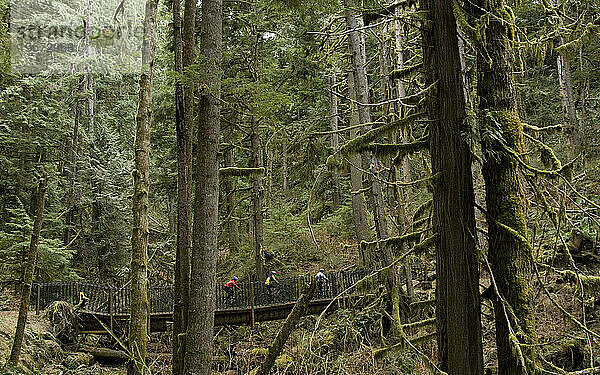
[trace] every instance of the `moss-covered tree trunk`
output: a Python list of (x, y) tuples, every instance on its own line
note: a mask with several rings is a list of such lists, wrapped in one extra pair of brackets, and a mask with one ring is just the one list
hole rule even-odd
[[(397, 205), (396, 212), (396, 219), (399, 226), (399, 233), (405, 231), (411, 223), (406, 209), (409, 189), (401, 186), (394, 186), (393, 193)], [(396, 57), (396, 69), (403, 69), (405, 66), (404, 62), (403, 41), (403, 33), (400, 7), (396, 7), (395, 12), (394, 29), (394, 42)], [(394, 170), (394, 180), (404, 182), (408, 182), (410, 177), (410, 167), (408, 155), (403, 155), (402, 158), (400, 169), (395, 165), (391, 166)], [(406, 277), (406, 291), (410, 300), (414, 297), (414, 291), (410, 257), (406, 257), (404, 264), (404, 268)], [(406, 86), (403, 80), (398, 79), (396, 83), (396, 93), (398, 99), (406, 96)], [(410, 142), (411, 135), (409, 126), (405, 126), (400, 131), (400, 141), (406, 143)], [(401, 102), (397, 102), (396, 114), (398, 119), (402, 119), (406, 114), (406, 110)], [(407, 244), (402, 243), (401, 253), (405, 253)], [(398, 139), (398, 135), (394, 138)]]
[[(363, 241), (370, 241), (371, 237), (369, 227), (367, 220), (366, 203), (364, 196), (362, 192), (363, 186), (363, 172), (359, 169), (362, 164), (361, 155), (357, 153), (351, 153), (348, 157), (350, 165), (350, 173), (352, 201), (352, 210), (356, 239), (359, 244)], [(350, 139), (355, 139), (358, 135), (358, 131), (356, 127), (360, 122), (356, 103), (356, 99), (354, 73), (350, 71), (347, 78), (349, 97), (354, 101), (350, 103), (351, 110), (350, 117)], [(364, 267), (368, 267), (372, 265), (372, 257), (366, 252), (367, 250), (359, 246), (359, 264)]]
[[(259, 280), (264, 280), (266, 275), (263, 252), (264, 222), (263, 210), (264, 200), (264, 193), (263, 178), (262, 174), (257, 174), (252, 176), (252, 227), (256, 275)], [(263, 168), (263, 161), (261, 143), (261, 134), (258, 121), (255, 116), (251, 116), (251, 168)]]
[(439, 364), (442, 370), (453, 375), (483, 375), (483, 362), (480, 315), (479, 276), (479, 261), (477, 253), (470, 149), (462, 134), (467, 132), (456, 24), (453, 13), (452, 3), (445, 0), (421, 0), (421, 8), (430, 15), (431, 26), (423, 29), (423, 59), (426, 69), (426, 85), (430, 85), (437, 81), (435, 95), (428, 96), (427, 105), (429, 117), (430, 149), (432, 164), (432, 174), (441, 173), (433, 188), (433, 219), (434, 231), (440, 236), (436, 245), (436, 320)]
[[(187, 317), (189, 305), (189, 286), (191, 231), (191, 207), (192, 185), (191, 181), (192, 155), (192, 143), (194, 108), (194, 85), (188, 78), (182, 82), (178, 82), (175, 87), (177, 154), (177, 247), (175, 265), (173, 332), (173, 356), (172, 367), (174, 375), (182, 373), (184, 367), (185, 345), (185, 334), (187, 327)], [(183, 75), (184, 68), (194, 63), (195, 53), (195, 25), (196, 3), (190, 0), (186, 0), (184, 8), (184, 18), (182, 26), (180, 1), (173, 1), (173, 36), (175, 64), (175, 71)]]
[(532, 255), (526, 243), (527, 231), (525, 216), (526, 204), (517, 162), (507, 149), (517, 153), (524, 153), (523, 131), (517, 108), (512, 74), (513, 60), (512, 41), (514, 20), (504, 0), (476, 0), (474, 8), (492, 13), (485, 29), (485, 36), (477, 47), (479, 115), (481, 121), (484, 162), (482, 170), (485, 182), (489, 244), (488, 256), (497, 290), (501, 298), (494, 298), (497, 352), (499, 375), (536, 374), (538, 361), (536, 351), (537, 338), (533, 313), (534, 292), (531, 284), (532, 272)]
[(281, 353), (286, 342), (296, 326), (300, 319), (306, 312), (316, 290), (317, 284), (315, 280), (311, 278), (311, 283), (302, 294), (294, 306), (277, 335), (268, 349), (268, 353), (264, 361), (256, 373), (256, 375), (268, 375), (270, 372), (277, 358)]
[[(238, 251), (239, 243), (239, 232), (237, 220), (234, 217), (234, 213), (236, 205), (235, 200), (236, 195), (235, 192), (235, 179), (232, 177), (225, 177), (223, 181), (225, 197), (225, 212), (228, 219), (227, 223), (227, 229), (228, 245), (230, 253), (233, 254)], [(224, 167), (233, 167), (234, 147), (229, 145), (223, 152), (224, 156)], [(227, 134), (230, 141), (234, 139), (234, 126), (230, 126)]]
[[(358, 29), (362, 23), (356, 15), (355, 11), (356, 7), (354, 0), (344, 0), (346, 26), (348, 30), (348, 41), (351, 55), (352, 67), (354, 78), (356, 97), (358, 104), (358, 114), (360, 123), (365, 124), (363, 131), (370, 131), (370, 126), (366, 125), (371, 123), (371, 116), (369, 108), (369, 86), (366, 68), (366, 55), (365, 46), (360, 37)], [(368, 177), (371, 208), (373, 215), (377, 237), (380, 241), (388, 238), (388, 231), (382, 189), (377, 175), (378, 162), (371, 152), (363, 152), (363, 165), (367, 164), (369, 171)], [(379, 256), (384, 266), (390, 266), (387, 270), (386, 287), (391, 299), (393, 334), (399, 334), (401, 330), (400, 325), (400, 314), (399, 310), (400, 300), (400, 291), (398, 286), (395, 266), (392, 266), (393, 260), (391, 249), (387, 246), (379, 246)]]
[(28, 310), (34, 274), (38, 253), (38, 248), (43, 218), (47, 189), (48, 187), (47, 178), (44, 174), (40, 179), (32, 198), (32, 212), (34, 221), (33, 226), (29, 249), (27, 253), (26, 262), (23, 269), (23, 283), (21, 287), (21, 298), (17, 323), (14, 339), (8, 362), (15, 365), (19, 362)]
[(190, 285), (190, 303), (186, 341), (185, 367), (183, 375), (210, 375), (213, 352), (214, 317), (216, 298), (216, 257), (218, 233), (219, 179), (219, 162), (218, 155), (220, 139), (220, 116), (222, 48), (222, 21), (223, 15), (222, 0), (202, 0), (202, 24), (199, 44), (203, 61), (207, 64), (205, 82), (201, 82), (206, 88), (201, 92), (198, 113), (199, 117), (197, 137), (198, 148), (195, 169), (194, 222)]
[[(331, 128), (332, 132), (331, 139), (331, 147), (335, 153), (339, 148), (338, 122), (339, 118), (338, 111), (338, 98), (335, 92), (337, 84), (337, 78), (334, 70), (329, 77), (329, 82), (331, 90), (330, 96), (331, 122)], [(331, 184), (332, 192), (333, 210), (336, 211), (341, 205), (340, 187), (339, 183), (338, 172), (335, 168), (332, 172), (332, 179)]]
[(140, 79), (139, 103), (136, 118), (136, 129), (134, 147), (135, 161), (133, 173), (134, 187), (132, 207), (133, 217), (131, 263), (131, 316), (129, 328), (129, 344), (133, 359), (128, 369), (129, 374), (142, 375), (147, 373), (145, 361), (148, 339), (148, 315), (149, 311), (148, 288), (148, 256), (149, 222), (148, 213), (149, 203), (148, 199), (150, 183), (149, 179), (150, 157), (150, 130), (152, 119), (152, 91), (155, 39), (157, 20), (157, 2), (153, 0), (147, 0), (145, 7), (145, 17), (143, 26), (142, 65)]
[[(579, 136), (578, 121), (575, 106), (575, 98), (572, 80), (571, 68), (569, 55), (564, 51), (559, 51), (557, 54), (557, 66), (563, 116), (563, 120), (568, 138), (572, 156), (576, 155), (580, 149), (581, 146)], [(561, 44), (566, 43), (563, 37), (559, 38)]]

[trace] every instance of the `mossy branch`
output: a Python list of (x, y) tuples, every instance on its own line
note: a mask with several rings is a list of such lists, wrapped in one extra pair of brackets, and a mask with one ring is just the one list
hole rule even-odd
[(417, 3), (417, 0), (401, 0), (394, 3), (388, 5), (382, 4), (380, 8), (372, 9), (364, 9), (363, 14), (364, 25), (369, 25), (381, 18), (393, 16), (396, 8), (401, 7), (408, 7)]
[(395, 164), (397, 159), (402, 159), (405, 155), (412, 154), (427, 149), (429, 145), (428, 137), (424, 137), (412, 142), (399, 144), (382, 144), (380, 143), (366, 144), (359, 147), (358, 151), (369, 151), (379, 156), (397, 155), (394, 161)]
[(562, 131), (564, 125), (560, 124), (543, 127), (537, 127), (537, 126), (525, 123), (522, 123), (524, 131), (536, 134), (541, 133), (553, 134)]
[(390, 79), (395, 80), (401, 79), (404, 80), (408, 79), (412, 74), (419, 72), (419, 70), (423, 67), (423, 63), (419, 63), (417, 64), (405, 67), (400, 69), (394, 70), (390, 73)]
[(419, 321), (411, 323), (403, 324), (402, 327), (405, 330), (412, 330), (424, 327), (430, 326), (435, 324), (436, 320), (436, 318), (428, 318), (430, 319), (426, 319)]
[(417, 301), (410, 303), (409, 307), (410, 311), (417, 311), (423, 309), (427, 307), (434, 307), (436, 303), (436, 299), (428, 299), (430, 300)]
[(264, 174), (266, 169), (262, 168), (249, 168), (229, 167), (219, 168), (219, 173), (221, 177), (227, 177), (231, 176), (242, 177), (251, 177)]
[(424, 251), (435, 245), (439, 239), (439, 234), (436, 233), (419, 243), (414, 246), (413, 251), (417, 253), (420, 252)]
[(573, 166), (575, 162), (579, 159), (581, 155), (579, 155), (569, 162), (560, 168), (551, 170), (547, 170), (539, 169), (530, 165), (523, 161), (518, 153), (514, 150), (507, 146), (504, 146), (504, 149), (511, 155), (512, 155), (519, 164), (528, 171), (536, 175), (552, 179), (553, 178), (563, 177), (569, 180), (573, 177)]
[(559, 170), (562, 166), (561, 162), (556, 156), (553, 150), (547, 145), (541, 141), (525, 133), (523, 133), (524, 136), (534, 143), (534, 144), (540, 151), (540, 158), (542, 162), (546, 168), (552, 168), (555, 170)]
[(366, 146), (370, 142), (391, 132), (399, 128), (410, 125), (423, 116), (425, 112), (419, 112), (408, 116), (405, 118), (398, 121), (383, 125), (373, 129), (362, 135), (361, 135), (346, 143), (340, 150), (341, 154), (346, 154), (354, 152), (359, 152), (361, 148)]
[(407, 339), (412, 343), (410, 344), (417, 345), (422, 344), (431, 340), (435, 339), (437, 335), (437, 332), (431, 332), (433, 333), (423, 334), (425, 335)]
[(400, 248), (404, 243), (418, 240), (424, 231), (412, 232), (401, 236), (391, 237), (384, 240), (370, 241), (361, 241), (360, 248), (363, 250), (373, 251), (377, 249), (378, 245), (385, 246), (390, 246)]

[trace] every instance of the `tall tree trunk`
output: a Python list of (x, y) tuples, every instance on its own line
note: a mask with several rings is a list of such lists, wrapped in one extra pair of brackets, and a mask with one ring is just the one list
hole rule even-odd
[[(337, 132), (338, 128), (338, 122), (339, 118), (338, 111), (338, 97), (334, 92), (337, 82), (335, 72), (332, 72), (329, 78), (331, 91), (330, 97), (331, 113), (331, 127), (333, 132), (331, 138), (331, 147), (335, 153), (339, 148), (339, 136)], [(333, 169), (332, 174), (332, 180), (331, 184), (332, 188), (333, 210), (336, 211), (341, 205), (341, 201), (339, 183), (338, 173), (336, 169)]]
[[(499, 375), (537, 374), (539, 370), (536, 350), (537, 339), (533, 314), (533, 304), (534, 292), (530, 281), (532, 270), (531, 260), (532, 255), (527, 245), (527, 227), (525, 217), (526, 202), (522, 188), (517, 160), (506, 150), (506, 146), (522, 156), (525, 151), (523, 140), (523, 127), (517, 112), (512, 73), (513, 59), (511, 33), (510, 28), (514, 20), (506, 16), (511, 14), (504, 0), (476, 0), (474, 4), (474, 16), (479, 17), (482, 10), (493, 14), (485, 30), (485, 45), (477, 45), (479, 110), (489, 115), (479, 117), (483, 119), (482, 147), (485, 157), (482, 170), (485, 181), (489, 246), (488, 255), (497, 291), (501, 298), (494, 298), (497, 352)], [(485, 134), (485, 129), (499, 129), (500, 134), (492, 139)], [(515, 346), (515, 338), (522, 344), (519, 351)], [(522, 358), (527, 358), (522, 364)]]
[[(569, 56), (566, 53), (558, 51), (557, 54), (557, 65), (560, 91), (563, 116), (563, 121), (568, 137), (568, 141), (571, 148), (571, 155), (574, 156), (579, 152), (580, 147), (580, 143), (578, 131), (578, 121), (575, 106), (575, 101)], [(564, 44), (564, 38), (560, 37), (560, 45)]]
[[(396, 219), (401, 230), (404, 231), (408, 228), (410, 221), (405, 209), (407, 202), (407, 189), (401, 186), (396, 186), (393, 191), (397, 207), (396, 214)], [(394, 34), (396, 57), (396, 69), (404, 69), (403, 35), (400, 6), (395, 8), (395, 30)], [(410, 168), (408, 155), (403, 155), (400, 170), (395, 165), (391, 165), (394, 170), (396, 181), (408, 182), (410, 177)], [(410, 300), (414, 297), (414, 292), (412, 272), (409, 256), (404, 260), (404, 267), (406, 278), (406, 292)], [(406, 90), (405, 83), (401, 80), (397, 80), (396, 87), (397, 97), (401, 98), (406, 96)], [(410, 142), (410, 129), (406, 126), (400, 130), (402, 142), (406, 143)], [(403, 118), (406, 112), (401, 102), (398, 102), (396, 111), (399, 119)], [(401, 253), (405, 253), (407, 244), (402, 243)]]
[(100, 199), (101, 193), (101, 183), (98, 173), (99, 165), (96, 144), (96, 135), (95, 112), (96, 96), (92, 65), (93, 53), (93, 49), (91, 39), (93, 31), (93, 7), (92, 0), (88, 0), (87, 9), (87, 21), (85, 25), (86, 57), (88, 60), (86, 63), (86, 82), (87, 98), (88, 120), (89, 163), (91, 179), (91, 188), (93, 197), (91, 205), (92, 239), (92, 251), (95, 251), (92, 257), (95, 261), (98, 272), (97, 274), (101, 281), (106, 281), (110, 275), (108, 271), (107, 247), (102, 245), (101, 232), (101, 225), (102, 207)]
[[(225, 194), (225, 212), (228, 219), (227, 223), (228, 243), (230, 253), (233, 254), (237, 252), (239, 245), (239, 232), (237, 220), (234, 218), (235, 204), (235, 179), (231, 177), (226, 177), (223, 182)], [(224, 166), (229, 167), (233, 166), (233, 147), (228, 147), (223, 151), (224, 155)], [(233, 140), (233, 126), (229, 126), (228, 136), (229, 140)]]
[[(192, 192), (191, 170), (192, 166), (192, 145), (194, 110), (194, 87), (189, 79), (184, 79), (184, 83), (177, 83), (175, 89), (176, 119), (177, 149), (177, 247), (175, 264), (173, 333), (172, 348), (173, 354), (172, 369), (174, 374), (181, 374), (184, 368), (185, 348), (185, 333), (187, 329), (189, 302), (189, 287), (191, 232), (191, 212), (190, 208)], [(173, 20), (175, 71), (183, 76), (184, 68), (192, 64), (195, 57), (195, 37), (194, 33), (195, 25), (196, 5), (195, 1), (186, 0), (184, 4), (184, 18), (182, 27), (180, 1), (173, 0)]]
[[(357, 22), (357, 17), (354, 11), (356, 8), (354, 0), (344, 0), (346, 24), (349, 32), (348, 39), (352, 58), (356, 95), (358, 103), (358, 112), (360, 124), (371, 124), (371, 116), (369, 108), (369, 88), (366, 69), (366, 52), (358, 32), (358, 28), (362, 23)], [(388, 238), (388, 232), (384, 208), (382, 190), (377, 176), (378, 172), (377, 161), (370, 152), (364, 152), (363, 157), (363, 162), (368, 161), (371, 170), (368, 175), (371, 206), (378, 240), (384, 240)], [(401, 334), (400, 321), (400, 293), (397, 282), (396, 270), (394, 266), (388, 268), (386, 283), (387, 290), (391, 299), (392, 315), (392, 336)], [(392, 250), (387, 246), (380, 246), (381, 259), (384, 266), (391, 266), (393, 262)], [(362, 128), (366, 131), (370, 130), (370, 125)]]
[(143, 26), (142, 65), (140, 79), (139, 103), (136, 118), (136, 133), (134, 146), (135, 156), (133, 176), (134, 180), (134, 189), (132, 207), (133, 219), (131, 263), (131, 285), (130, 289), (131, 297), (131, 316), (129, 330), (129, 345), (134, 358), (128, 369), (128, 374), (143, 375), (147, 373), (145, 361), (148, 339), (148, 315), (149, 311), (148, 288), (148, 241), (149, 233), (148, 210), (150, 154), (150, 131), (152, 119), (152, 90), (156, 27), (157, 23), (157, 2), (153, 0), (147, 0), (145, 7), (145, 17)]
[(200, 94), (198, 133), (197, 139), (198, 149), (196, 162), (194, 210), (193, 242), (190, 285), (194, 286), (190, 291), (190, 299), (189, 318), (186, 338), (185, 375), (210, 375), (213, 352), (214, 316), (216, 297), (216, 254), (218, 241), (219, 169), (218, 153), (220, 140), (220, 119), (222, 44), (222, 0), (202, 0), (202, 25), (200, 39), (200, 52), (209, 66), (205, 84), (207, 88)]
[[(356, 239), (359, 244), (363, 241), (369, 241), (371, 238), (367, 217), (366, 208), (366, 201), (362, 192), (363, 186), (363, 172), (359, 169), (362, 164), (361, 155), (357, 153), (351, 153), (348, 157), (350, 168), (353, 219), (355, 230)], [(350, 139), (354, 139), (359, 135), (356, 126), (360, 123), (357, 106), (355, 102), (356, 100), (354, 73), (349, 70), (347, 80), (349, 96), (352, 100), (350, 106), (351, 106), (350, 123)], [(364, 267), (370, 267), (372, 264), (372, 258), (371, 254), (365, 253), (366, 250), (359, 246), (359, 264)]]
[(282, 153), (283, 153), (282, 160), (282, 175), (283, 182), (282, 180), (284, 199), (287, 200), (288, 198), (288, 145), (287, 140), (284, 140)]
[(71, 241), (71, 228), (74, 223), (74, 218), (76, 210), (75, 205), (74, 189), (75, 185), (75, 179), (77, 171), (76, 159), (78, 143), (79, 126), (81, 115), (81, 108), (77, 100), (74, 105), (74, 125), (70, 140), (68, 143), (68, 149), (67, 156), (68, 154), (67, 167), (68, 186), (67, 203), (68, 211), (65, 217), (65, 228), (63, 232), (63, 246), (67, 246)]
[(433, 173), (442, 173), (433, 190), (434, 232), (438, 234), (439, 240), (436, 244), (436, 320), (439, 363), (442, 370), (452, 375), (483, 375), (483, 362), (480, 317), (479, 274), (474, 214), (474, 200), (471, 169), (471, 156), (469, 147), (461, 136), (468, 131), (464, 121), (466, 117), (456, 25), (452, 3), (445, 0), (421, 0), (422, 9), (430, 15), (430, 20), (435, 27), (427, 28), (423, 32), (423, 60), (427, 66), (426, 85), (430, 85), (437, 81), (436, 95), (428, 98), (431, 161)]
[(13, 343), (8, 361), (15, 365), (19, 362), (28, 310), (35, 268), (37, 260), (39, 242), (42, 225), (45, 202), (48, 185), (47, 176), (44, 174), (40, 179), (36, 190), (33, 194), (31, 211), (33, 216), (34, 222), (29, 249), (23, 271), (23, 283), (21, 289), (21, 298), (18, 319)]
[[(264, 191), (261, 174), (257, 174), (252, 177), (252, 227), (255, 262), (256, 271), (256, 275), (259, 280), (265, 279), (266, 275), (263, 253), (263, 238), (264, 224), (263, 211)], [(254, 116), (251, 116), (251, 167), (255, 168), (259, 168), (263, 167), (263, 162), (261, 146), (261, 135), (258, 122)]]

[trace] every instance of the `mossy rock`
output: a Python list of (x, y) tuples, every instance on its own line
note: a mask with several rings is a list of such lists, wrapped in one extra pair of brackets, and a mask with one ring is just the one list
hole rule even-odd
[(567, 245), (572, 255), (573, 254), (578, 254), (584, 252), (593, 252), (594, 248), (594, 238), (589, 234), (584, 231), (574, 228), (571, 232)]
[(87, 367), (91, 365), (93, 361), (93, 357), (90, 353), (80, 352), (75, 353), (70, 353), (64, 361), (64, 364), (67, 368), (72, 369), (76, 369), (84, 367)]
[(550, 362), (559, 367), (567, 371), (571, 371), (580, 370), (584, 368), (585, 351), (584, 344), (581, 340), (565, 340), (558, 344), (557, 344), (550, 348), (550, 352), (547, 357)]

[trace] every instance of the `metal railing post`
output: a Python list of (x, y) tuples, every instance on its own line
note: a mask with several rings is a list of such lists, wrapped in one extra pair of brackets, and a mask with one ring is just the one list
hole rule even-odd
[(250, 293), (251, 313), (251, 326), (254, 326), (255, 322), (255, 297), (254, 286), (254, 282), (251, 281), (250, 284)]
[(40, 303), (40, 285), (38, 282), (37, 287), (37, 293), (36, 310), (36, 315), (39, 315)]
[(110, 287), (109, 299), (110, 307), (109, 305), (110, 323), (110, 329), (112, 333), (113, 331), (113, 322), (114, 312), (113, 308), (114, 296), (113, 287)]
[(151, 332), (151, 316), (152, 310), (151, 305), (152, 301), (151, 296), (152, 298), (152, 289), (149, 282), (148, 281), (147, 288), (148, 297), (147, 312), (147, 331), (150, 336)]
[[(343, 272), (340, 272), (339, 275), (340, 280), (341, 290), (340, 292), (344, 292), (346, 288), (345, 289), (345, 284), (344, 279)], [(343, 308), (345, 309), (347, 308), (346, 297), (347, 297), (345, 292), (342, 296)]]

